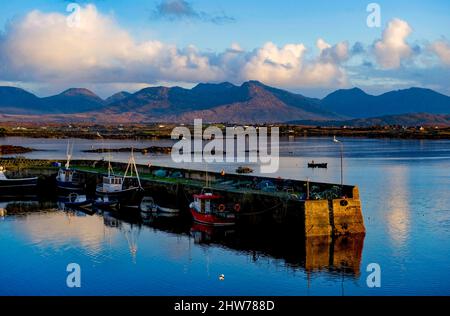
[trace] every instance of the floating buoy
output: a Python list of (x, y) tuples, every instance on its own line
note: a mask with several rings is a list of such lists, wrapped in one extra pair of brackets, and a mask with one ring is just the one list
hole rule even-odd
[(224, 273), (223, 275), (222, 273), (219, 277), (220, 282), (221, 281), (224, 281), (225, 277)]

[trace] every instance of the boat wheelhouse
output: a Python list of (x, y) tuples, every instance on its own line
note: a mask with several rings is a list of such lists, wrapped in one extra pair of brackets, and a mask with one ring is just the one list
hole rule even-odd
[(84, 190), (84, 184), (81, 178), (79, 173), (75, 170), (70, 168), (70, 163), (72, 156), (73, 148), (73, 144), (67, 143), (67, 159), (66, 163), (64, 167), (59, 169), (58, 173), (56, 177), (56, 184), (58, 189), (63, 191), (76, 192)]
[(58, 189), (70, 191), (81, 191), (84, 189), (84, 185), (82, 181), (81, 180), (80, 174), (75, 170), (66, 167), (64, 168), (59, 169), (58, 174), (56, 178), (56, 184)]
[(190, 205), (190, 210), (193, 217), (195, 221), (203, 224), (215, 226), (230, 226), (235, 225), (236, 221), (236, 213), (240, 208), (236, 203), (235, 209), (231, 210), (227, 207), (223, 201), (223, 197), (219, 194), (215, 194), (208, 189), (203, 189), (201, 194), (194, 195), (194, 201)]
[(136, 192), (143, 190), (141, 184), (133, 153), (132, 151), (124, 176), (115, 175), (110, 161), (108, 161), (108, 175), (102, 178), (102, 183), (97, 185), (96, 192), (97, 200), (108, 201), (108, 203), (116, 202), (129, 201), (131, 200)]

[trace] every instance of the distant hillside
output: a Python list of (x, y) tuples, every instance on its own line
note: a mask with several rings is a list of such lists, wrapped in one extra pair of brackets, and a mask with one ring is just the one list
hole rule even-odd
[(0, 119), (18, 119), (22, 116), (29, 120), (38, 120), (44, 116), (49, 120), (65, 121), (78, 120), (97, 122), (143, 123), (148, 122), (191, 122), (196, 118), (201, 118), (206, 122), (253, 123), (281, 123), (291, 121), (307, 121), (317, 125), (320, 121), (349, 122), (351, 118), (368, 119), (359, 121), (363, 124), (379, 120), (396, 124), (402, 124), (408, 120), (421, 124), (420, 119), (430, 122), (443, 119), (439, 116), (429, 116), (425, 114), (403, 115), (413, 113), (450, 114), (450, 97), (443, 95), (432, 90), (417, 88), (388, 92), (379, 96), (370, 95), (357, 88), (336, 91), (321, 100), (304, 96), (268, 86), (256, 81), (248, 81), (239, 86), (229, 83), (208, 84), (202, 83), (191, 89), (176, 87), (149, 87), (133, 93), (119, 92), (104, 100), (91, 91), (83, 88), (72, 88), (54, 96), (40, 98), (22, 89), (11, 87), (0, 87)]
[(92, 92), (86, 89), (69, 89), (58, 95), (48, 97), (40, 98), (22, 89), (11, 87), (0, 87), (0, 110), (2, 114), (17, 114), (21, 115), (36, 114), (68, 114), (92, 111), (95, 110), (97, 111), (103, 107), (106, 102)]
[(100, 109), (105, 105), (105, 101), (103, 100), (91, 91), (87, 89), (76, 88), (72, 88), (65, 91), (58, 95), (44, 98), (40, 99), (41, 107), (41, 111), (47, 113), (58, 113), (67, 114), (85, 112), (92, 111), (96, 111)]
[(236, 86), (230, 83), (212, 84), (200, 84), (192, 89), (186, 89), (178, 87), (170, 88), (163, 87), (147, 88), (137, 92), (120, 101), (111, 104), (108, 108), (107, 113), (112, 114), (129, 114), (144, 115), (149, 121), (169, 121), (192, 122), (194, 118), (202, 118), (206, 121), (215, 122), (282, 122), (294, 118), (322, 120), (341, 117), (337, 114), (324, 110), (320, 105), (320, 100), (306, 97), (266, 86), (256, 81), (249, 81), (240, 86)]
[(122, 101), (123, 100), (132, 95), (131, 94), (131, 93), (123, 91), (121, 92), (119, 92), (111, 96), (105, 100), (106, 104), (110, 104)]
[(14, 87), (0, 87), (0, 109), (1, 113), (16, 114), (28, 114), (39, 113), (40, 103), (40, 99), (36, 96), (22, 89)]
[(444, 114), (450, 114), (450, 97), (441, 94), (429, 89), (415, 88), (388, 92), (379, 96), (370, 95), (357, 88), (346, 90), (337, 90), (326, 97), (322, 100), (321, 105), (328, 110), (350, 117), (359, 118), (363, 118), (406, 113), (421, 113)]

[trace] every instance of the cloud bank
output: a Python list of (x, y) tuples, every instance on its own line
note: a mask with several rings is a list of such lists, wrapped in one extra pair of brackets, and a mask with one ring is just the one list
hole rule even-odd
[(269, 84), (290, 87), (318, 85), (323, 86), (339, 84), (345, 81), (345, 75), (339, 64), (348, 57), (348, 44), (342, 43), (332, 46), (322, 40), (318, 41), (319, 55), (310, 57), (306, 55), (307, 49), (304, 44), (289, 44), (281, 47), (269, 42), (262, 47), (249, 52), (242, 50), (238, 44), (233, 44), (230, 49), (219, 53), (203, 53), (194, 46), (181, 48), (158, 41), (136, 42), (129, 33), (121, 28), (111, 16), (100, 14), (94, 5), (88, 5), (81, 9), (79, 25), (70, 27), (67, 23), (67, 17), (61, 14), (32, 11), (23, 18), (15, 21), (9, 25), (0, 43), (0, 49), (2, 69), (1, 80), (21, 81), (74, 82), (107, 83), (119, 81), (124, 82), (154, 83), (163, 81), (170, 82), (202, 82), (227, 81), (238, 82), (252, 79), (261, 80)]
[[(395, 19), (389, 22), (380, 39), (367, 47), (358, 41), (351, 46), (346, 40), (332, 45), (320, 37), (316, 42), (316, 47), (308, 47), (303, 43), (290, 43), (280, 46), (270, 41), (250, 51), (245, 50), (237, 43), (231, 44), (230, 48), (221, 52), (202, 52), (194, 46), (181, 48), (158, 40), (138, 41), (119, 25), (113, 16), (100, 13), (94, 5), (85, 5), (80, 12), (80, 22), (76, 27), (67, 23), (67, 16), (59, 13), (46, 13), (36, 10), (10, 22), (0, 37), (0, 82), (43, 83), (50, 85), (63, 85), (72, 86), (75, 82), (87, 86), (106, 86), (141, 87), (146, 85), (179, 83), (188, 84), (229, 81), (238, 84), (248, 80), (259, 80), (269, 85), (292, 89), (334, 89), (364, 82), (370, 85), (373, 80), (409, 84), (413, 82), (426, 86), (426, 78), (432, 78), (430, 84), (436, 85), (440, 70), (433, 71), (433, 76), (415, 76), (414, 59), (425, 51), (435, 59), (435, 70), (441, 65), (450, 65), (450, 43), (445, 40), (434, 41), (425, 50), (411, 46), (407, 40), (413, 30), (406, 21)], [(183, 17), (196, 16), (200, 14), (185, 0), (168, 0), (162, 2), (158, 9), (161, 14)], [(410, 62), (408, 72), (403, 65), (406, 60)], [(371, 79), (371, 73), (380, 79)]]

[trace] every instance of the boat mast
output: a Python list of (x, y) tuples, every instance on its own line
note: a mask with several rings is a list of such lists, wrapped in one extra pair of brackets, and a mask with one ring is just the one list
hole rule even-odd
[(67, 161), (64, 168), (69, 169), (70, 165), (70, 163), (73, 153), (73, 144), (71, 145), (69, 140), (68, 139), (66, 152), (67, 160)]
[[(124, 176), (124, 179), (128, 177), (133, 177), (133, 171), (135, 172), (136, 176), (139, 186), (139, 188), (143, 188), (142, 187), (139, 174), (136, 163), (134, 155), (134, 148), (132, 148), (131, 151), (131, 153), (127, 166)], [(130, 171), (130, 176), (128, 176), (128, 171)]]

